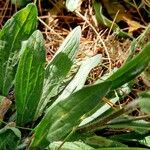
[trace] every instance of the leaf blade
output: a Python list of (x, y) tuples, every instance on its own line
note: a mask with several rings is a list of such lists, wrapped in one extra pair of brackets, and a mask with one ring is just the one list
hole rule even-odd
[[(53, 97), (57, 95), (58, 89), (61, 84), (61, 83), (66, 76), (67, 74), (70, 70), (73, 63), (73, 61), (76, 55), (77, 51), (79, 47), (80, 38), (81, 34), (81, 30), (80, 26), (77, 26), (76, 28), (72, 30), (72, 31), (66, 38), (56, 53), (52, 61), (47, 65), (46, 70), (44, 83), (43, 92), (40, 102), (38, 106), (37, 112), (37, 116), (39, 116), (43, 111), (45, 107), (49, 101), (51, 97)], [(61, 64), (60, 62), (61, 60)]]
[(31, 36), (27, 42), (25, 47), (24, 48), (23, 53), (19, 62), (19, 63), (16, 75), (15, 84), (16, 107), (17, 109), (17, 124), (21, 125), (33, 120), (35, 116), (35, 112), (41, 96), (42, 92), (44, 78), (45, 68), (44, 70), (45, 62), (45, 51), (43, 37), (40, 31), (36, 30)]
[(112, 81), (113, 85), (112, 83), (112, 90), (115, 89), (128, 82), (135, 78), (137, 76), (146, 68), (150, 61), (150, 43), (148, 43), (143, 49), (141, 53), (140, 53), (134, 58), (126, 63), (112, 75), (106, 80), (108, 81)]
[(101, 59), (101, 55), (97, 55), (95, 56), (90, 58), (82, 62), (82, 63), (78, 71), (75, 76), (66, 87), (63, 91), (62, 93), (51, 106), (49, 109), (53, 107), (55, 105), (60, 101), (66, 98), (74, 92), (80, 90), (82, 88), (83, 88), (84, 85), (88, 75), (92, 68), (93, 68), (100, 63)]
[(36, 28), (37, 20), (37, 10), (35, 5), (33, 4), (28, 4), (27, 7), (21, 10), (14, 15), (11, 19), (7, 21), (3, 28), (0, 32), (0, 64), (1, 68), (0, 73), (0, 93), (5, 96), (7, 96), (8, 92), (12, 86), (16, 71), (16, 66), (18, 62), (19, 52), (21, 48), (21, 43), (23, 40), (27, 40), (28, 38)]
[(55, 106), (47, 112), (47, 113), (43, 119), (40, 123), (35, 129), (34, 139), (33, 140), (30, 147), (35, 148), (35, 147), (44, 148), (48, 144), (53, 141), (57, 141), (60, 140), (70, 132), (73, 128), (74, 127), (78, 125), (81, 121), (82, 116), (84, 115), (94, 107), (95, 107), (101, 98), (109, 91), (111, 84), (111, 82), (104, 82), (99, 84), (91, 86), (86, 87), (76, 92), (64, 100), (60, 102)]

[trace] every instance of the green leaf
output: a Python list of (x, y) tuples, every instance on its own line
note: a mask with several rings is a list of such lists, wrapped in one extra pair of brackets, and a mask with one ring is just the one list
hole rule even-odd
[(73, 64), (72, 62), (65, 53), (60, 52), (57, 56), (57, 58), (52, 61), (50, 66), (48, 68), (50, 69), (46, 69), (46, 71), (45, 75), (43, 91), (42, 96), (39, 103), (37, 111), (37, 117), (42, 114), (44, 109), (48, 102), (50, 102), (50, 98), (54, 96), (58, 93), (59, 85), (60, 87), (61, 83), (71, 68), (72, 64)]
[[(78, 26), (77, 27), (73, 29), (65, 39), (62, 44), (59, 48), (54, 57), (55, 60), (55, 56), (58, 56), (56, 55), (60, 53), (58, 52), (62, 52), (64, 53), (72, 60), (74, 60), (75, 57), (79, 48), (81, 33), (81, 28), (82, 27)], [(49, 65), (48, 64), (47, 69), (50, 65), (50, 62)]]
[(143, 81), (144, 84), (148, 87), (150, 87), (150, 65), (148, 65), (148, 66), (143, 72), (141, 75), (141, 77)]
[(112, 90), (115, 89), (128, 82), (135, 78), (137, 76), (146, 68), (150, 61), (150, 43), (146, 45), (143, 49), (141, 53), (139, 54), (134, 58), (126, 63), (111, 76), (106, 80), (108, 81), (112, 81)]
[(129, 131), (131, 132), (127, 132), (122, 134), (118, 134), (110, 136), (109, 137), (110, 139), (122, 142), (127, 142), (125, 143), (130, 142), (136, 142), (141, 140), (145, 138), (146, 135), (145, 134), (141, 134), (133, 131)]
[(146, 91), (142, 92), (138, 93), (138, 94), (140, 98), (150, 98), (150, 91), (148, 91), (144, 92)]
[(107, 125), (106, 126), (110, 128), (128, 128), (133, 130), (139, 133), (143, 134), (149, 131), (150, 131), (150, 127), (149, 129), (150, 125), (150, 122), (145, 121), (143, 120), (139, 120), (135, 121), (131, 119), (127, 119), (120, 121), (118, 119), (118, 122), (113, 121)]
[(88, 75), (92, 68), (93, 68), (100, 63), (101, 59), (101, 55), (97, 55), (95, 56), (94, 56), (82, 62), (82, 63), (78, 71), (74, 77), (66, 87), (63, 91), (62, 93), (51, 106), (49, 109), (50, 109), (55, 105), (62, 100), (66, 98), (74, 92), (75, 92), (81, 89), (84, 85)]
[(150, 97), (148, 98), (143, 98), (139, 100), (139, 105), (141, 109), (141, 111), (145, 113), (150, 114)]
[(150, 147), (150, 136), (146, 136), (144, 139), (139, 141), (140, 143), (149, 147)]
[(5, 127), (1, 129), (0, 132), (0, 150), (17, 150), (17, 147), (19, 142), (21, 138), (21, 133), (17, 128), (13, 127)]
[(0, 104), (4, 99), (5, 97), (0, 95)]
[(21, 56), (18, 67), (16, 75), (15, 84), (16, 108), (17, 106), (17, 124), (22, 125), (33, 120), (35, 116), (35, 114), (42, 92), (44, 78), (45, 66), (45, 55), (44, 42), (43, 37), (40, 31), (36, 30), (31, 36), (27, 42), (23, 49), (23, 53)]
[[(95, 109), (90, 111), (93, 111), (88, 113), (91, 115), (89, 115), (81, 122), (79, 126), (82, 126), (87, 124), (98, 118), (98, 117), (101, 118), (101, 114), (102, 115), (112, 107), (108, 104), (106, 103), (99, 103)], [(119, 97), (117, 97), (112, 99), (109, 101), (113, 104), (115, 104), (119, 99)], [(104, 116), (102, 118), (106, 116), (104, 114)]]
[(74, 128), (78, 126), (82, 119), (83, 115), (84, 115), (96, 106), (101, 98), (109, 91), (111, 84), (111, 82), (104, 82), (99, 84), (91, 86), (88, 86), (74, 93), (62, 101), (58, 103), (58, 104), (48, 111), (42, 120), (39, 124), (35, 129), (34, 139), (33, 139), (31, 144), (31, 148), (35, 148), (38, 147), (42, 149), (47, 146), (50, 142), (61, 140), (69, 134), (73, 129)]
[[(100, 119), (103, 118), (109, 114), (111, 114), (114, 110), (110, 104), (103, 102), (104, 103), (100, 103), (93, 109), (88, 113), (87, 118), (84, 119), (79, 126), (81, 126), (85, 125), (90, 122), (91, 122), (96, 119)], [(127, 84), (122, 85), (124, 86), (119, 87), (119, 89), (114, 91), (109, 92), (105, 98), (104, 100), (109, 100), (111, 104), (115, 104), (116, 102), (120, 100), (120, 96), (122, 97), (123, 95), (123, 97), (128, 94), (131, 90), (129, 89), (129, 85)], [(107, 73), (105, 77), (105, 75), (101, 77), (101, 78), (97, 80), (96, 84), (99, 83), (103, 82), (104, 81), (108, 78), (108, 77)]]
[(128, 37), (130, 36), (126, 33), (122, 31), (121, 30), (117, 24), (110, 20), (106, 17), (103, 15), (103, 9), (100, 1), (94, 0), (93, 3), (93, 7), (95, 11), (95, 13), (96, 19), (98, 24), (101, 25), (105, 26), (109, 28), (113, 28), (111, 29), (119, 36), (124, 37)]
[(70, 70), (73, 63), (73, 59), (75, 58), (77, 51), (79, 47), (80, 38), (81, 34), (81, 28), (78, 26), (67, 36), (63, 43), (58, 50), (55, 55), (52, 61), (47, 65), (46, 70), (44, 84), (42, 96), (40, 102), (38, 106), (37, 112), (38, 116), (42, 113), (45, 107), (50, 100), (50, 98), (55, 96), (58, 94), (58, 90), (62, 82)]
[(87, 138), (85, 142), (87, 144), (94, 147), (100, 148), (101, 146), (101, 148), (108, 147), (127, 147), (127, 146), (123, 144), (113, 140), (108, 139), (104, 137), (98, 136), (94, 136)]
[[(95, 149), (86, 144), (82, 142), (76, 141), (74, 142), (65, 142), (59, 150), (93, 150)], [(63, 143), (61, 142), (54, 142), (49, 145), (49, 149), (47, 149), (47, 150), (51, 149), (49, 150), (55, 150)]]
[(103, 13), (102, 6), (100, 2), (96, 0), (94, 0), (93, 5), (95, 12), (96, 17), (98, 24), (105, 25), (105, 26), (110, 28), (112, 25), (113, 23), (113, 28), (111, 29), (115, 30), (119, 29), (119, 26), (115, 23), (114, 25), (113, 22), (104, 16)]
[(19, 11), (9, 20), (7, 22), (4, 26), (2, 30), (0, 32), (0, 67), (1, 65), (0, 72), (0, 94), (7, 96), (8, 93), (13, 84), (13, 81), (15, 76), (16, 70), (16, 66), (18, 62), (19, 56), (20, 55), (18, 55), (21, 48), (21, 45), (22, 41), (27, 40), (32, 33), (36, 28), (37, 22), (37, 10), (35, 5), (33, 4), (28, 4), (27, 7)]
[(91, 131), (89, 132), (95, 131), (101, 128), (128, 128), (133, 130), (139, 133), (144, 134), (150, 131), (149, 129), (150, 123), (146, 121), (140, 119), (149, 119), (149, 116), (141, 117), (137, 118), (133, 117), (122, 117), (122, 115), (128, 112), (128, 113), (132, 111), (133, 109), (137, 108), (138, 104), (139, 101), (137, 100), (130, 103), (125, 107), (114, 112), (110, 113), (105, 116), (100, 117), (98, 118), (93, 122), (84, 126), (79, 128), (79, 130), (86, 132)]
[(132, 59), (135, 54), (136, 54), (136, 50), (137, 48), (141, 48), (142, 49), (147, 43), (147, 41), (145, 40), (149, 34), (150, 30), (150, 24), (148, 24), (148, 25), (142, 33), (135, 39), (131, 42), (129, 50), (128, 59), (127, 57), (126, 62)]

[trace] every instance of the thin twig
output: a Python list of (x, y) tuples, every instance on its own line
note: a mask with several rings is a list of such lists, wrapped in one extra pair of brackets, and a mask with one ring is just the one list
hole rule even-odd
[(38, 17), (38, 19), (44, 26), (57, 35), (60, 39), (64, 40), (64, 38), (57, 33), (51, 28), (42, 20)]
[(2, 23), (4, 18), (6, 14), (9, 3), (9, 0), (7, 0), (4, 6), (4, 10), (3, 8), (4, 12), (3, 10), (2, 15), (0, 22), (0, 26), (2, 26)]
[(136, 3), (135, 0), (133, 0), (133, 2), (137, 11), (137, 12), (139, 15), (142, 22), (146, 25), (146, 23), (143, 18), (139, 10), (139, 8), (138, 8)]
[(109, 64), (109, 72), (111, 72), (111, 61), (109, 53), (107, 48), (101, 36), (94, 27), (89, 21), (88, 19), (87, 21), (87, 18), (81, 14), (81, 13), (76, 10), (77, 11), (75, 11), (77, 15), (78, 15), (90, 26), (97, 36), (97, 39), (98, 37), (103, 46), (106, 54), (108, 58)]
[(106, 39), (108, 39), (108, 37), (109, 37), (113, 27), (119, 13), (119, 10), (118, 10), (112, 22), (110, 29), (109, 28), (108, 34)]

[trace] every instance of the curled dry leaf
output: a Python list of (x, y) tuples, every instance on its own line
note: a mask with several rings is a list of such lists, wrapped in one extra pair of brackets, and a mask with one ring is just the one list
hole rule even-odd
[(127, 23), (128, 27), (128, 33), (132, 33), (132, 32), (137, 30), (141, 28), (144, 28), (144, 26), (143, 26), (138, 22), (134, 20), (133, 21), (133, 17), (131, 13), (125, 9), (126, 8), (117, 1), (119, 0), (112, 0), (114, 1), (106, 0), (102, 0), (102, 2), (105, 8), (112, 19), (115, 20), (116, 24), (117, 23), (121, 21), (123, 21)]
[(5, 115), (7, 111), (10, 107), (12, 103), (8, 98), (4, 97), (0, 103), (0, 120), (3, 120), (4, 116)]

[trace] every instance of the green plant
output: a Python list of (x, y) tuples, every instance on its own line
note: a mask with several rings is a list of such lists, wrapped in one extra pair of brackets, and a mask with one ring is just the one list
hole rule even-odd
[[(62, 86), (73, 64), (79, 45), (81, 33), (81, 30), (79, 26), (74, 29), (67, 37), (51, 61), (46, 66), (45, 57), (44, 39), (40, 31), (36, 30), (37, 16), (37, 10), (35, 4), (29, 4), (23, 9), (16, 13), (4, 26), (0, 33), (0, 62), (1, 66), (0, 79), (0, 92), (2, 96), (0, 98), (0, 117), (1, 121), (0, 140), (0, 149), (3, 150), (26, 149), (34, 150), (53, 149), (75, 149), (103, 149), (115, 147), (115, 149), (124, 149), (128, 150), (127, 145), (123, 144), (124, 139), (122, 134), (117, 136), (105, 138), (101, 136), (96, 136), (93, 132), (106, 128), (125, 128), (132, 129), (129, 133), (139, 142), (145, 138), (149, 132), (150, 123), (143, 120), (150, 116), (137, 118), (128, 116), (128, 113), (140, 106), (144, 113), (149, 113), (149, 105), (145, 105), (149, 99), (149, 94), (142, 94), (139, 99), (129, 103), (126, 107), (117, 109), (116, 111), (111, 110), (111, 108), (103, 109), (104, 112), (87, 122), (86, 119), (91, 117), (95, 112), (107, 105), (101, 100), (104, 96), (108, 97), (112, 91), (120, 87), (133, 79), (141, 73), (148, 65), (150, 61), (150, 44), (148, 44), (143, 48), (142, 52), (130, 60), (108, 78), (105, 81), (88, 86), (84, 86), (89, 71), (99, 63), (100, 63), (101, 55), (97, 55), (83, 62), (80, 68), (72, 80), (69, 80), (69, 83)], [(15, 109), (14, 107), (9, 99), (9, 91), (13, 90), (15, 94)], [(14, 114), (7, 114), (7, 119), (5, 119), (6, 108), (11, 110)], [(9, 102), (9, 106), (4, 105), (7, 99)], [(129, 140), (133, 140), (131, 137)], [(26, 128), (27, 126), (31, 128)]]

